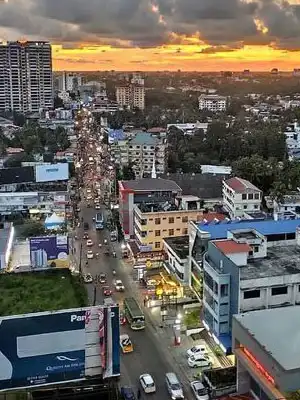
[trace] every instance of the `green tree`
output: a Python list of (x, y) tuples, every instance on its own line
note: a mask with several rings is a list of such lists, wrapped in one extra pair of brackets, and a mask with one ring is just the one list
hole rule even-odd
[(29, 221), (24, 224), (20, 226), (19, 234), (22, 238), (26, 238), (36, 236), (42, 235), (45, 233), (45, 229), (42, 223), (35, 221)]
[(21, 167), (22, 162), (33, 162), (34, 160), (34, 158), (29, 154), (22, 152), (23, 153), (18, 153), (11, 156), (5, 161), (5, 167)]
[(132, 167), (132, 166), (131, 162), (130, 164), (123, 166), (122, 170), (122, 174), (123, 180), (135, 180), (135, 174)]

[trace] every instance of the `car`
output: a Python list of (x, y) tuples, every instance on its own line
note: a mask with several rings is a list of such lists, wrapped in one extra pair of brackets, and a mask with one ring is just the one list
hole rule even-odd
[(107, 279), (106, 280), (106, 275), (102, 273), (103, 274), (100, 274), (99, 280), (101, 284), (106, 283)]
[(101, 289), (103, 290), (103, 295), (108, 297), (112, 295), (112, 292), (109, 286), (105, 286)]
[(196, 345), (191, 348), (187, 350), (187, 355), (188, 357), (195, 356), (199, 354), (206, 354), (208, 353), (207, 348), (205, 345), (201, 344), (197, 345)]
[(191, 388), (196, 399), (199, 400), (209, 400), (209, 397), (207, 389), (203, 384), (201, 381), (195, 381), (191, 382)]
[(165, 374), (165, 380), (167, 388), (168, 391), (172, 400), (177, 400), (184, 399), (183, 389), (181, 384), (178, 378), (174, 372), (169, 372)]
[(120, 346), (121, 348), (123, 353), (128, 353), (133, 352), (133, 346), (128, 334), (123, 334), (121, 335), (120, 336)]
[(93, 192), (92, 191), (89, 187), (86, 191), (88, 195), (89, 194)]
[(84, 239), (88, 240), (87, 239), (89, 238), (88, 233), (84, 233), (83, 238)]
[(81, 211), (80, 207), (77, 207), (76, 210), (78, 213)]
[(87, 253), (87, 259), (93, 259), (94, 257), (94, 252), (93, 254), (92, 250), (88, 250)]
[(119, 315), (119, 319), (120, 325), (125, 325), (126, 323), (126, 318), (123, 312), (120, 312)]
[(197, 367), (206, 368), (210, 368), (212, 365), (212, 363), (210, 359), (207, 355), (200, 355), (200, 354), (198, 355), (189, 357), (188, 360), (188, 365), (192, 368), (199, 368)]
[(93, 246), (93, 241), (90, 239), (88, 239), (86, 243), (87, 246), (89, 247)]
[(94, 199), (94, 203), (99, 204), (100, 203), (100, 199), (98, 197)]
[(147, 373), (140, 375), (139, 380), (140, 383), (145, 393), (152, 393), (156, 392), (156, 387), (153, 379), (151, 375)]
[(100, 204), (96, 204), (95, 207), (96, 210), (100, 210), (101, 208)]
[(91, 274), (87, 273), (89, 274), (84, 275), (83, 278), (85, 283), (91, 283), (93, 282), (93, 278)]
[(88, 200), (86, 201), (92, 200), (93, 196), (92, 198), (92, 195), (87, 195), (86, 199)]
[(115, 284), (115, 287), (116, 291), (121, 292), (123, 292), (125, 289), (124, 285), (121, 280), (117, 279), (119, 280), (116, 280), (114, 286)]
[(85, 221), (83, 226), (84, 230), (89, 230), (89, 224), (86, 222)]
[(121, 388), (120, 392), (123, 399), (126, 400), (134, 400), (136, 399), (135, 396), (133, 389), (129, 386), (124, 386), (126, 387), (121, 387)]

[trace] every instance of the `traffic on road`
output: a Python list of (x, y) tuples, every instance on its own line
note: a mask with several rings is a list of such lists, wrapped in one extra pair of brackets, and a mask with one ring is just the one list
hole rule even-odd
[(147, 311), (135, 298), (134, 284), (132, 276), (132, 268), (126, 262), (127, 253), (124, 244), (118, 240), (118, 233), (115, 226), (107, 226), (106, 221), (111, 221), (111, 203), (115, 202), (113, 189), (106, 183), (114, 181), (115, 167), (109, 153), (108, 145), (103, 142), (103, 136), (96, 130), (91, 113), (87, 110), (82, 110), (84, 114), (79, 121), (80, 137), (77, 176), (80, 200), (76, 207), (75, 220), (75, 252), (77, 256), (77, 272), (81, 274), (87, 289), (90, 305), (99, 305), (106, 304), (111, 301), (120, 305), (121, 314), (120, 321), (121, 373), (120, 385), (121, 393), (124, 399), (133, 399), (151, 395), (152, 399), (162, 400), (168, 398), (176, 399), (193, 398), (192, 391), (186, 384), (182, 384), (180, 378), (175, 374), (168, 348), (160, 339), (154, 327), (148, 322)]

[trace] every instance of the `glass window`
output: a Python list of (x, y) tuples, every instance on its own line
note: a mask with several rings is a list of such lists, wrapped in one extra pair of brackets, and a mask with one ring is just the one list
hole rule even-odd
[(242, 194), (242, 200), (246, 200), (247, 199), (247, 195), (246, 194)]
[(188, 233), (188, 228), (184, 228), (182, 231), (183, 235), (187, 235)]
[(155, 224), (160, 224), (161, 223), (161, 219), (159, 218), (155, 218)]
[(169, 217), (169, 222), (170, 224), (174, 223), (174, 217)]
[(160, 236), (161, 232), (160, 230), (155, 230), (155, 236)]
[(174, 229), (169, 229), (169, 236), (173, 236), (174, 234)]
[(248, 199), (251, 200), (253, 199), (253, 193), (249, 193), (248, 195)]
[(188, 221), (188, 216), (184, 216), (183, 218), (182, 216), (182, 221), (183, 223), (187, 223)]
[(258, 289), (254, 290), (249, 290), (244, 292), (244, 299), (246, 299), (259, 298), (260, 296), (260, 290), (256, 290)]
[(221, 297), (229, 296), (228, 295), (228, 284), (221, 284)]
[(156, 250), (158, 248), (160, 248), (160, 242), (155, 242), (155, 246)]
[(260, 194), (258, 193), (256, 193), (255, 196), (254, 196), (256, 200), (259, 200), (260, 198)]
[(284, 295), (288, 293), (288, 287), (286, 286), (279, 286), (281, 287), (276, 287), (272, 288), (272, 296), (280, 295)]

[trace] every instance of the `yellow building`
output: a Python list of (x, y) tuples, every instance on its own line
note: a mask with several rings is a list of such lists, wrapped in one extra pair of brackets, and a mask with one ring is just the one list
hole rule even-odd
[(165, 204), (139, 204), (134, 207), (134, 232), (140, 248), (145, 246), (145, 250), (150, 251), (160, 251), (164, 249), (163, 239), (170, 237), (183, 236), (188, 234), (188, 227), (189, 221), (199, 221), (203, 219), (203, 211), (200, 207), (200, 199), (195, 196), (182, 196), (178, 198), (174, 204), (167, 203)]

